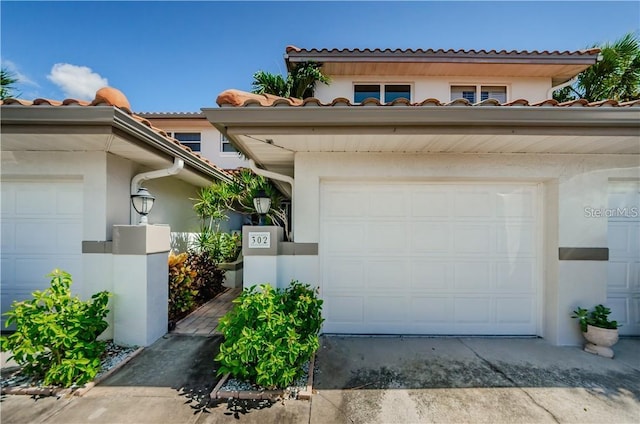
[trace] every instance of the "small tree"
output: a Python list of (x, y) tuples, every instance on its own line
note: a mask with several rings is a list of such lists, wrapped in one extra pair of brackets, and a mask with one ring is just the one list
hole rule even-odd
[(253, 203), (253, 199), (260, 190), (264, 190), (271, 199), (272, 206), (266, 218), (273, 223), (283, 227), (286, 235), (288, 235), (288, 217), (285, 209), (282, 204), (282, 198), (276, 188), (264, 177), (257, 175), (248, 169), (242, 169), (233, 182), (215, 182), (211, 186), (201, 189), (194, 205), (194, 209), (201, 220), (203, 233), (218, 232), (221, 221), (227, 219), (226, 211), (233, 211), (245, 216), (253, 217), (256, 213)]
[(15, 74), (11, 72), (5, 68), (0, 68), (0, 100), (4, 100), (8, 98), (14, 97), (19, 95), (16, 91), (15, 83), (19, 81)]
[[(585, 99), (591, 102), (610, 99), (621, 101), (628, 101), (640, 98), (640, 42), (634, 33), (629, 33), (613, 43), (606, 43), (600, 47), (602, 60), (579, 74), (576, 83), (555, 92), (553, 98), (559, 101), (569, 101), (578, 98)], [(591, 47), (599, 47), (595, 45)]]
[(317, 81), (328, 85), (330, 78), (324, 75), (321, 70), (322, 64), (315, 62), (304, 62), (295, 66), (289, 74), (285, 77), (260, 70), (253, 75), (252, 92), (258, 94), (271, 94), (282, 97), (293, 97), (302, 99), (309, 97), (313, 97), (315, 88)]

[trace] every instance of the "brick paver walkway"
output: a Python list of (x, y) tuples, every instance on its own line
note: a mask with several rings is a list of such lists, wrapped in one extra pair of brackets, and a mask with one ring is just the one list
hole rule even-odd
[(239, 296), (242, 290), (239, 288), (229, 288), (222, 293), (199, 308), (177, 323), (176, 327), (173, 332), (179, 334), (202, 335), (216, 335), (220, 333), (215, 330), (220, 318), (232, 309), (233, 305), (232, 300)]

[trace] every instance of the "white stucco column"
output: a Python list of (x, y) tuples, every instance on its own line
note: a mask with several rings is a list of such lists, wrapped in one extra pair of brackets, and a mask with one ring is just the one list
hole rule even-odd
[(113, 284), (114, 340), (117, 344), (145, 346), (150, 345), (166, 333), (168, 324), (168, 253), (170, 249), (170, 227), (149, 225), (145, 226), (127, 226), (115, 225), (113, 229)]

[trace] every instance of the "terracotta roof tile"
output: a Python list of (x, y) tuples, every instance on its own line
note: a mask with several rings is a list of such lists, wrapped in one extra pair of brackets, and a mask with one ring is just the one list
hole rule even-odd
[[(79, 106), (83, 107), (102, 106), (106, 105), (116, 107), (129, 115), (133, 119), (149, 128), (159, 135), (177, 145), (183, 150), (202, 161), (221, 174), (233, 177), (233, 175), (229, 173), (198, 153), (193, 152), (190, 148), (182, 144), (176, 139), (168, 136), (164, 130), (156, 127), (146, 118), (135, 114), (131, 112), (131, 108), (127, 98), (121, 91), (111, 87), (104, 87), (96, 92), (95, 99), (91, 102), (75, 99), (67, 99), (60, 101), (38, 98), (31, 101), (11, 98), (0, 101), (0, 105), (6, 106), (17, 105), (27, 107), (41, 106), (58, 107), (72, 107)], [(277, 100), (278, 96), (271, 96), (273, 101)], [(296, 104), (301, 104), (303, 101), (297, 101)], [(205, 116), (199, 113), (192, 115)]]
[(317, 48), (305, 49), (290, 45), (285, 48), (287, 54), (348, 54), (352, 55), (357, 54), (418, 55), (448, 54), (477, 55), (545, 55), (576, 56), (591, 55), (598, 54), (601, 50), (598, 48), (592, 48), (574, 51), (565, 50), (563, 51), (555, 50), (551, 51), (547, 50), (498, 50), (452, 49), (414, 49), (410, 48), (404, 49), (382, 49), (378, 48), (372, 49), (367, 48), (363, 49), (355, 48), (351, 49), (347, 48), (330, 48)]
[[(217, 104), (222, 107), (340, 107), (344, 106), (355, 107), (392, 107), (397, 106), (420, 107), (429, 107), (433, 106), (444, 107), (452, 106), (489, 107), (516, 107), (520, 106), (535, 107), (640, 107), (640, 99), (622, 103), (615, 100), (607, 100), (595, 102), (590, 102), (584, 99), (579, 99), (561, 103), (553, 99), (548, 99), (533, 103), (525, 99), (518, 99), (503, 104), (494, 99), (489, 99), (473, 104), (467, 100), (462, 98), (445, 103), (435, 98), (429, 98), (423, 101), (412, 103), (405, 99), (397, 99), (392, 102), (385, 104), (374, 98), (368, 98), (359, 103), (354, 104), (349, 99), (342, 97), (336, 98), (326, 104), (315, 98), (308, 98), (303, 100), (291, 98), (286, 98), (270, 95), (257, 95), (236, 90), (226, 90), (217, 97)], [(258, 99), (252, 96), (262, 96)]]

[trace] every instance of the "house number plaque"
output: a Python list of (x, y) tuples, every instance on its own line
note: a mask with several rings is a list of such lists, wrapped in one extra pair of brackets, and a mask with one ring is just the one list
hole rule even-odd
[(249, 243), (248, 248), (270, 248), (270, 232), (249, 232)]

